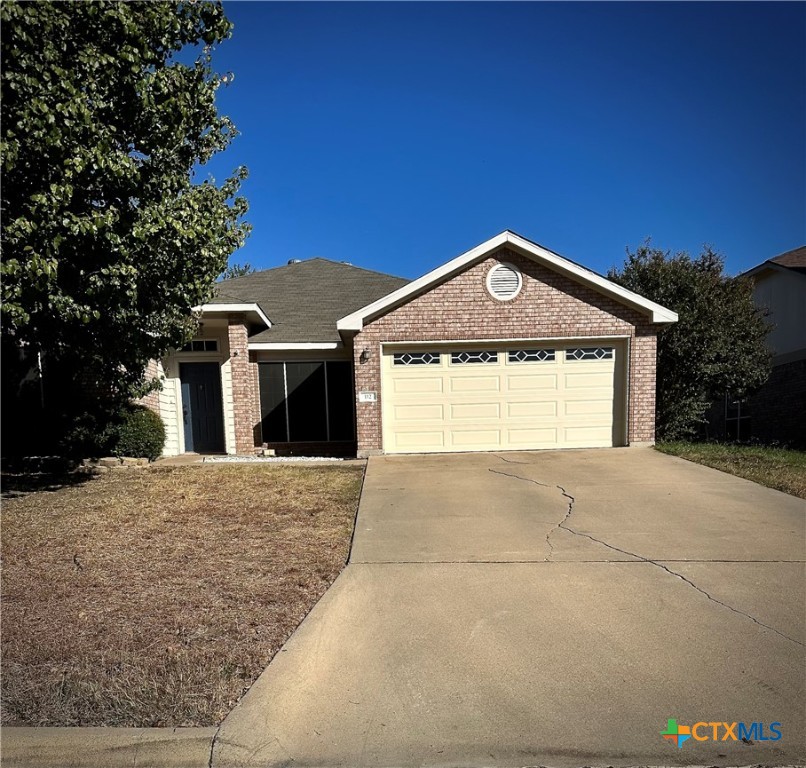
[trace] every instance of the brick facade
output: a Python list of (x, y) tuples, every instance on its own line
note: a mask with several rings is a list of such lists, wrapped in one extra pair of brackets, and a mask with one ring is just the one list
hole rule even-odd
[(232, 383), (232, 394), (235, 437), (235, 449), (237, 454), (253, 454), (256, 443), (256, 430), (259, 436), (260, 420), (259, 397), (257, 389), (257, 364), (249, 358), (247, 327), (242, 319), (233, 315), (228, 322), (228, 337)]
[[(742, 402), (742, 414), (748, 418), (743, 419), (738, 439), (742, 442), (754, 442), (769, 445), (778, 444), (794, 448), (806, 448), (806, 358), (777, 365), (772, 368), (769, 378), (761, 388)], [(724, 400), (713, 405), (706, 415), (707, 422), (703, 427), (703, 437), (718, 440), (736, 440), (736, 426), (726, 424)]]
[[(656, 343), (657, 328), (647, 316), (508, 249), (502, 249), (365, 326), (356, 336), (353, 343), (356, 391), (376, 391), (376, 403), (357, 403), (358, 455), (368, 455), (382, 450), (381, 399), (381, 342), (462, 341), (493, 339), (590, 338), (616, 335), (628, 337), (630, 347), (628, 430), (628, 442), (650, 442), (654, 440)], [(486, 273), (501, 261), (512, 263), (522, 271), (523, 287), (515, 299), (503, 303), (494, 298), (486, 290)], [(366, 347), (371, 354), (364, 364), (359, 356)]]
[[(160, 415), (160, 396), (158, 390), (152, 390), (139, 400), (140, 404)], [(145, 376), (147, 382), (159, 377), (161, 373), (159, 363), (155, 360), (150, 360), (146, 367)]]

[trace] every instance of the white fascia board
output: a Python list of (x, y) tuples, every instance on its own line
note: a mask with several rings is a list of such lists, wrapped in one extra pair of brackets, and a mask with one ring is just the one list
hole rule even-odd
[(192, 308), (194, 312), (200, 312), (205, 314), (236, 313), (255, 313), (261, 321), (269, 328), (273, 325), (257, 303), (239, 303), (225, 304), (206, 304)]
[(505, 231), (457, 257), (397, 290), (339, 320), (336, 327), (339, 331), (356, 332), (361, 330), (366, 319), (393, 307), (432, 285), (442, 281), (469, 264), (504, 245), (514, 246), (519, 251), (609, 295), (625, 303), (649, 314), (653, 323), (672, 323), (678, 321), (678, 314), (610, 281), (510, 231)]
[(259, 351), (314, 350), (331, 350), (343, 348), (342, 342), (321, 342), (299, 343), (273, 342), (253, 342), (248, 344), (249, 351)]
[(545, 261), (559, 270), (572, 276), (627, 304), (649, 313), (653, 323), (673, 323), (678, 321), (678, 315), (674, 312), (579, 265), (561, 256), (510, 232), (508, 242), (529, 254)]

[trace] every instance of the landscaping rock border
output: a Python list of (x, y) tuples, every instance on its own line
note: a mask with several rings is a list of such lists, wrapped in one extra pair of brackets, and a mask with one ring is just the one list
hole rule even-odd
[(86, 459), (82, 460), (81, 465), (76, 471), (93, 475), (98, 475), (123, 469), (141, 468), (149, 465), (150, 461), (146, 458), (122, 457), (104, 457), (99, 459)]

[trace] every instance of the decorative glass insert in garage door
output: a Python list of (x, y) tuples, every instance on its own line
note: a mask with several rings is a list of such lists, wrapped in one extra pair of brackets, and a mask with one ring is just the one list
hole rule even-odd
[(508, 350), (508, 360), (510, 363), (533, 362), (546, 362), (555, 360), (555, 349), (521, 349), (517, 350)]
[(315, 361), (311, 362), (279, 362), (259, 363), (259, 382), (263, 441), (268, 443), (285, 442), (318, 442), (351, 441), (355, 438), (354, 424), (352, 368), (350, 361)]
[(498, 363), (498, 353), (494, 351), (464, 351), (451, 354), (451, 364), (475, 364)]
[(440, 356), (438, 353), (426, 352), (420, 352), (418, 353), (395, 353), (393, 356), (393, 365), (397, 365), (407, 366), (440, 364)]
[(566, 360), (607, 360), (613, 358), (614, 352), (614, 348), (596, 347), (589, 348), (572, 348), (566, 349)]

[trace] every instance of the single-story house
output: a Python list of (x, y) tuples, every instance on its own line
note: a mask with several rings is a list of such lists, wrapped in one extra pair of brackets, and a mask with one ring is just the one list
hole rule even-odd
[(265, 446), (283, 454), (371, 455), (380, 453), (441, 452), (623, 446), (654, 441), (656, 332), (678, 319), (676, 314), (511, 231), (504, 232), (412, 281), (321, 258), (300, 261), (220, 282), (214, 299), (200, 308), (201, 322), (197, 338), (151, 366), (164, 379), (162, 391), (149, 394), (146, 404), (160, 413), (167, 427), (166, 456), (190, 451), (247, 454)]
[(709, 411), (709, 435), (722, 439), (746, 441), (753, 440), (768, 444), (778, 443), (795, 447), (806, 447), (806, 246), (801, 246), (765, 261), (744, 273), (753, 283), (753, 298), (756, 305), (766, 310), (771, 327), (767, 341), (772, 357), (772, 367), (769, 379), (753, 395), (740, 400), (727, 393), (723, 401)]

